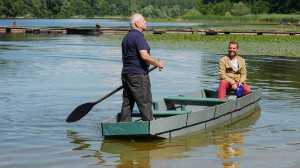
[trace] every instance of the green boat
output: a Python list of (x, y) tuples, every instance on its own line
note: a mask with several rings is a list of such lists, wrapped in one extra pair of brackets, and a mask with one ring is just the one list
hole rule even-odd
[(154, 31), (153, 29), (153, 34), (165, 34), (166, 32), (166, 30), (156, 29)]
[(251, 93), (238, 99), (234, 92), (232, 92), (228, 95), (226, 99), (218, 99), (218, 93), (217, 89), (204, 89), (176, 96), (168, 96), (157, 102), (153, 102), (153, 114), (155, 119), (151, 121), (142, 121), (140, 115), (139, 111), (133, 111), (132, 116), (132, 122), (119, 122), (120, 117), (120, 113), (101, 123), (101, 129), (103, 137), (126, 136), (140, 136), (144, 137), (147, 136), (163, 138), (170, 138), (198, 131), (205, 130), (218, 125), (227, 121), (231, 121), (239, 117), (248, 113), (257, 107), (262, 94), (262, 89), (257, 87), (251, 87)]

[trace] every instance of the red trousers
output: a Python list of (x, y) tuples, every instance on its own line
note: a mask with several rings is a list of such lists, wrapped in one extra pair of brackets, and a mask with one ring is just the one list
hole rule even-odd
[[(233, 91), (234, 91), (231, 86), (227, 80), (221, 80), (218, 91), (218, 98), (221, 99), (225, 99), (226, 93), (226, 92)], [(244, 84), (244, 95), (246, 95), (250, 93), (251, 91), (250, 87), (245, 83)], [(239, 82), (235, 82), (237, 86), (239, 83)]]

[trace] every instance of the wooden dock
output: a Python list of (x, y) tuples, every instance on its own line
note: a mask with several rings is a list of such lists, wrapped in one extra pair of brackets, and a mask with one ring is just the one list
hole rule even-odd
[[(86, 34), (97, 35), (101, 34), (106, 35), (120, 35), (127, 34), (130, 29), (122, 28), (102, 28), (98, 31), (99, 30), (95, 31), (95, 28), (48, 28), (32, 27), (0, 27), (0, 33), (11, 33), (16, 34), (21, 33), (25, 34), (26, 33), (36, 34), (43, 33), (52, 33), (73, 34)], [(196, 31), (189, 28), (187, 29), (153, 29), (145, 30), (144, 33), (159, 34), (192, 34), (196, 33), (198, 34), (213, 35), (224, 34), (231, 35), (229, 34), (240, 35), (270, 35), (289, 36), (300, 35), (300, 32), (294, 32), (272, 31), (254, 31), (256, 30), (248, 31), (225, 31), (213, 29), (206, 30), (200, 29)], [(75, 32), (73, 31), (77, 29), (78, 29), (78, 32), (73, 33)], [(93, 33), (86, 33), (88, 30)], [(85, 33), (81, 33), (81, 32), (85, 32)], [(85, 29), (84, 31), (82, 30)]]
[(48, 28), (32, 27), (0, 27), (0, 33), (11, 33), (15, 34), (24, 33), (65, 33), (63, 34), (67, 33), (65, 28)]

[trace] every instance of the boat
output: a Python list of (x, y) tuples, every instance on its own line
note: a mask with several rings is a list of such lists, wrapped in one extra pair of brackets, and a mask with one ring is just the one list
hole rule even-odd
[(99, 35), (100, 33), (100, 29), (98, 28), (99, 29), (95, 28), (66, 28), (67, 35), (68, 34), (75, 34), (90, 35)]
[(154, 31), (153, 29), (153, 34), (165, 34), (166, 32), (166, 30), (160, 29), (155, 29)]
[(101, 131), (104, 138), (110, 137), (133, 136), (146, 137), (144, 136), (163, 138), (171, 138), (211, 128), (225, 122), (232, 121), (236, 118), (249, 113), (249, 112), (257, 107), (262, 94), (262, 89), (257, 87), (251, 87), (251, 93), (242, 97), (238, 98), (234, 92), (228, 93), (226, 99), (218, 99), (218, 88), (207, 88), (176, 96), (168, 96), (159, 101), (153, 103), (153, 114), (155, 119), (151, 121), (142, 121), (140, 115), (139, 111), (132, 111), (132, 122), (119, 122), (120, 118), (120, 113), (106, 120), (101, 123)]

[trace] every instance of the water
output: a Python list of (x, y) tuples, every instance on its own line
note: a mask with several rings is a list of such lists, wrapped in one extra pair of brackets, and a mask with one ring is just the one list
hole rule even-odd
[[(117, 93), (95, 106), (89, 114), (79, 121), (74, 123), (66, 123), (65, 120), (74, 108), (83, 103), (95, 101), (121, 85), (120, 74), (122, 66), (121, 59), (121, 50), (119, 42), (111, 41), (102, 36), (60, 35), (0, 34), (0, 168), (32, 168), (36, 167), (53, 168), (72, 167), (76, 168), (113, 167), (199, 167), (225, 167), (229, 165), (237, 167), (300, 167), (300, 143), (300, 75), (299, 58), (260, 56), (243, 56), (247, 61), (248, 85), (262, 87), (263, 95), (258, 108), (249, 116), (234, 123), (204, 132), (197, 132), (193, 134), (165, 140), (150, 140), (104, 139), (100, 132), (100, 122), (121, 111), (121, 92)], [(217, 87), (219, 80), (217, 73), (217, 64), (222, 55), (209, 54), (202, 51), (178, 49), (174, 50), (151, 48), (151, 54), (155, 57), (165, 61), (165, 68), (161, 71), (154, 71), (150, 74), (154, 102), (166, 96), (175, 95), (208, 87)]]
[[(127, 27), (128, 29), (129, 24), (127, 19), (0, 19), (0, 28), (1, 26), (5, 27), (9, 27), (13, 25), (13, 22), (16, 22), (16, 25), (22, 27), (94, 27), (96, 23), (98, 23), (103, 27)], [(171, 22), (147, 22), (147, 26), (150, 27), (170, 27), (174, 26), (179, 27), (187, 27), (199, 25), (237, 25), (239, 24), (223, 23), (185, 23), (177, 22), (179, 23)]]

